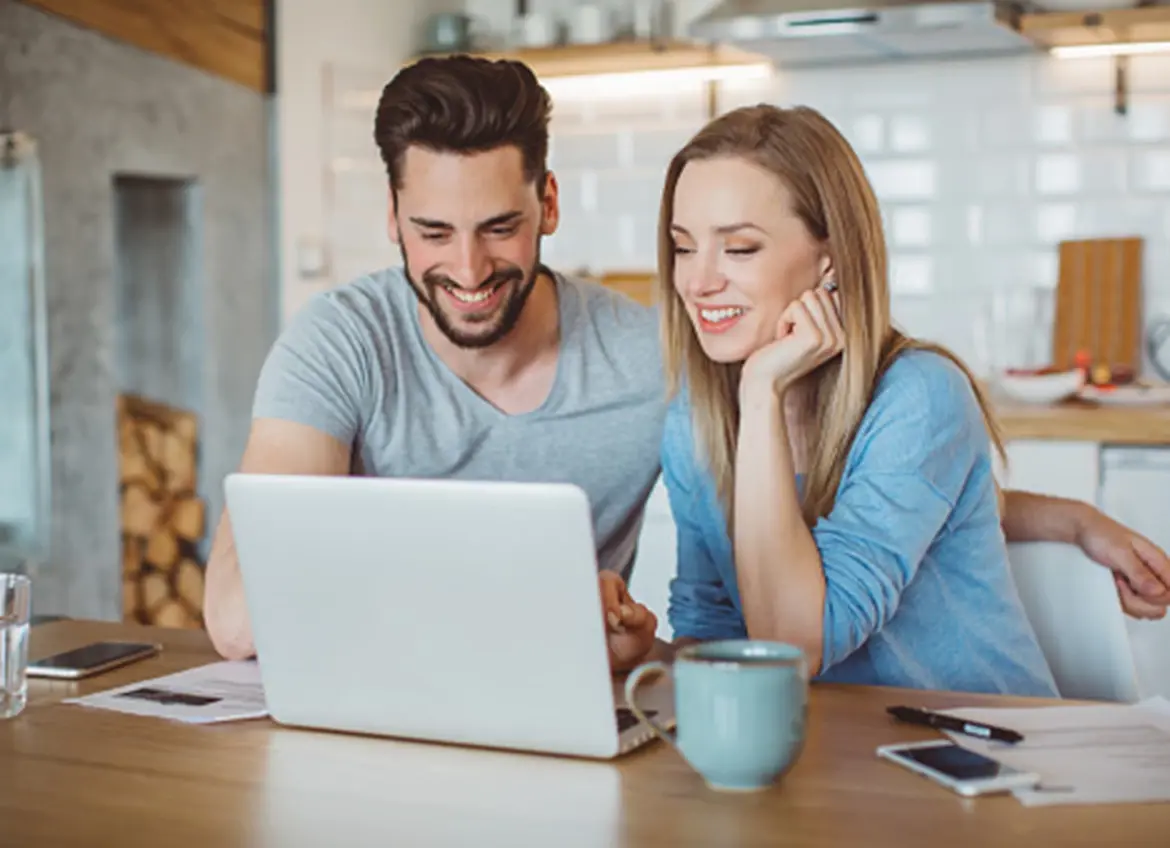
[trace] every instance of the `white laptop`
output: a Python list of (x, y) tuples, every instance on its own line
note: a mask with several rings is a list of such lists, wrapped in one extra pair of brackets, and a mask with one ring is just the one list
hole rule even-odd
[[(287, 725), (600, 758), (612, 758), (654, 738), (652, 732), (633, 717), (609, 668), (589, 503), (583, 489), (565, 484), (238, 474), (226, 478), (225, 489), (267, 704), (273, 719)], [(660, 678), (640, 688), (639, 703), (664, 725), (674, 726), (670, 683)]]

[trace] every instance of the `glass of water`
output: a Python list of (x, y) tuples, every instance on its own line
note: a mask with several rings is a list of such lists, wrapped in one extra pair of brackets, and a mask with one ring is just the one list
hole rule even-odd
[(27, 700), (27, 669), (30, 596), (30, 582), (28, 578), (20, 575), (0, 573), (0, 719), (14, 718), (23, 710)]

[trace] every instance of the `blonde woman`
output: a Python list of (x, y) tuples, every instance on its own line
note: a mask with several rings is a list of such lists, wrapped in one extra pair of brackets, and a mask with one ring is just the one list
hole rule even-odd
[(1011, 582), (992, 469), (992, 450), (1000, 447), (998, 431), (966, 368), (943, 349), (907, 338), (891, 327), (886, 251), (878, 205), (855, 153), (832, 125), (814, 110), (759, 106), (732, 111), (709, 124), (675, 156), (667, 172), (659, 234), (666, 369), (674, 395), (662, 447), (664, 475), (679, 532), (678, 573), (671, 587), (669, 617), (679, 642), (748, 636), (797, 644), (820, 679), (910, 687), (1055, 696), (1056, 687)]

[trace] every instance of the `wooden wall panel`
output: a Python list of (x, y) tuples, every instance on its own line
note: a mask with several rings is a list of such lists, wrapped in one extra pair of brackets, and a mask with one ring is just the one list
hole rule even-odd
[(98, 31), (108, 36), (231, 80), (261, 92), (272, 92), (269, 34), (271, 27), (271, 0), (22, 0), (27, 4), (64, 17), (79, 25)]

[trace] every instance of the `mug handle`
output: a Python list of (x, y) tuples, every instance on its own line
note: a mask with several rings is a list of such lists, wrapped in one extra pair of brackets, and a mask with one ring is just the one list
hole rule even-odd
[(672, 736), (656, 722), (647, 717), (636, 701), (636, 690), (646, 676), (652, 674), (669, 674), (670, 668), (667, 663), (659, 661), (652, 661), (641, 664), (628, 675), (624, 688), (625, 699), (629, 708), (641, 723), (646, 725), (659, 737), (666, 742), (681, 755), (681, 750)]

